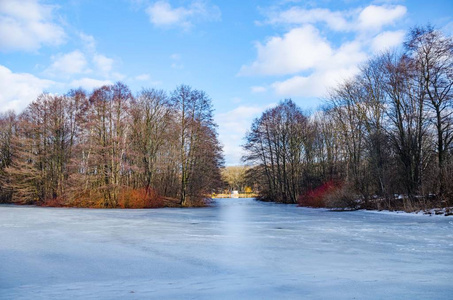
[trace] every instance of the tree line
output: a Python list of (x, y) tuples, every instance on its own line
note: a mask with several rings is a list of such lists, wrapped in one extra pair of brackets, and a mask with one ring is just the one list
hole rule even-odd
[(149, 207), (164, 206), (165, 200), (185, 206), (198, 204), (220, 184), (220, 168), (223, 163), (222, 149), (218, 141), (211, 100), (205, 92), (182, 85), (170, 93), (154, 89), (144, 89), (134, 96), (126, 85), (119, 82), (113, 85), (103, 86), (89, 93), (81, 89), (73, 90), (64, 95), (42, 94), (21, 113), (8, 112), (0, 115), (0, 201), (7, 202), (48, 205), (61, 205), (91, 207)]
[(358, 75), (340, 84), (332, 90), (322, 109), (310, 115), (306, 114), (290, 100), (283, 100), (277, 107), (269, 109), (254, 121), (246, 136), (244, 161), (255, 166), (252, 173), (259, 180), (261, 198), (266, 200), (314, 206), (382, 208), (413, 210), (433, 206), (453, 206), (453, 39), (429, 26), (413, 28), (407, 37), (402, 50), (383, 53), (372, 58), (362, 66)]

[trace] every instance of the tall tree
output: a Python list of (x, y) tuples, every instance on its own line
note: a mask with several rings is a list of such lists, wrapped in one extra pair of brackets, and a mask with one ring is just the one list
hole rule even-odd
[(157, 169), (157, 161), (161, 148), (165, 145), (165, 141), (170, 138), (168, 128), (171, 123), (172, 110), (169, 104), (168, 98), (164, 91), (151, 89), (153, 90), (142, 90), (137, 97), (131, 109), (131, 118), (132, 122), (131, 135), (133, 153), (138, 157), (136, 163), (139, 167), (141, 176), (139, 182), (140, 187), (145, 187), (147, 193), (152, 185)]
[(297, 197), (300, 193), (302, 177), (304, 169), (303, 164), (310, 160), (308, 143), (309, 130), (308, 121), (299, 108), (290, 100), (284, 100), (277, 107), (265, 111), (260, 118), (253, 121), (251, 131), (247, 133), (244, 148), (247, 152), (244, 160), (251, 164), (256, 164), (260, 166), (261, 174), (264, 180), (261, 194), (263, 198), (275, 201), (287, 203), (296, 203)]
[(194, 197), (198, 196), (194, 189), (189, 189), (190, 186), (196, 184), (194, 170), (198, 169), (200, 161), (196, 151), (202, 151), (206, 145), (202, 143), (218, 143), (212, 138), (210, 142), (205, 139), (216, 132), (212, 114), (213, 110), (211, 100), (204, 91), (195, 90), (186, 85), (181, 85), (174, 90), (171, 97), (171, 102), (175, 110), (176, 121), (179, 145), (179, 154), (181, 175), (179, 196), (181, 205), (186, 205), (188, 197), (192, 196)]
[(128, 87), (121, 83), (118, 83), (112, 86), (104, 86), (94, 91), (90, 98), (92, 105), (90, 120), (91, 134), (88, 152), (93, 156), (95, 164), (94, 170), (88, 174), (98, 174), (97, 187), (102, 194), (104, 207), (116, 207), (118, 204), (118, 196), (121, 186), (121, 175), (125, 172), (127, 167), (124, 159), (127, 155), (128, 148), (129, 122), (129, 107), (132, 96)]
[(369, 196), (368, 162), (366, 158), (366, 107), (365, 109), (363, 90), (357, 79), (351, 79), (336, 88), (329, 98), (330, 110), (335, 122), (340, 129), (345, 153), (345, 157), (347, 165), (346, 170), (346, 181), (353, 183), (353, 186), (367, 199)]
[(0, 186), (0, 202), (7, 202), (11, 201), (12, 192), (10, 188), (8, 188), (10, 181), (9, 177), (6, 170), (12, 163), (13, 155), (13, 146), (12, 144), (14, 136), (16, 133), (16, 126), (17, 118), (13, 110), (5, 113), (0, 113), (0, 182), (2, 183)]
[(424, 92), (422, 83), (419, 77), (414, 75), (411, 62), (406, 56), (398, 56), (388, 54), (385, 65), (386, 70), (385, 73), (386, 90), (389, 100), (388, 114), (391, 124), (389, 131), (390, 137), (396, 152), (403, 167), (400, 173), (402, 177), (407, 194), (412, 201), (420, 191), (424, 167), (424, 163), (427, 159), (429, 144), (427, 127), (427, 118), (424, 112)]
[(438, 167), (438, 192), (442, 197), (446, 186), (448, 184), (445, 180), (446, 172), (446, 162), (449, 149), (453, 142), (453, 92), (452, 88), (453, 84), (453, 38), (445, 36), (439, 31), (429, 25), (425, 27), (415, 27), (410, 33), (405, 45), (408, 55), (413, 65), (414, 76), (418, 77), (422, 85), (426, 102), (426, 106), (432, 115), (431, 120), (435, 127), (436, 131), (436, 147)]

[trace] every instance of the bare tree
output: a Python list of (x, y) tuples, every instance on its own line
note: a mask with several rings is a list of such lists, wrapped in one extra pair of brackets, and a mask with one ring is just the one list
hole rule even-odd
[(223, 169), (222, 170), (221, 175), (222, 173), (222, 180), (224, 181), (228, 184), (228, 188), (231, 190), (235, 190), (244, 191), (244, 189), (246, 185), (246, 174), (248, 167), (244, 166), (228, 166)]
[(53, 205), (68, 205), (104, 207), (130, 207), (130, 203), (139, 207), (154, 207), (163, 205), (160, 197), (174, 198), (179, 197), (182, 205), (188, 205), (187, 200), (205, 199), (221, 181), (219, 170), (223, 163), (222, 150), (217, 138), (216, 126), (213, 121), (211, 100), (203, 91), (193, 90), (187, 86), (180, 86), (169, 100), (164, 91), (142, 90), (135, 100), (128, 87), (120, 82), (113, 85), (99, 87), (89, 94), (80, 89), (70, 91), (64, 96), (44, 94), (30, 104), (17, 118), (13, 113), (0, 116), (0, 201), (7, 201)]
[[(203, 91), (195, 90), (186, 85), (181, 85), (174, 90), (171, 97), (171, 102), (175, 110), (176, 123), (178, 134), (180, 163), (181, 175), (179, 196), (181, 205), (186, 205), (188, 196), (196, 197), (195, 190), (191, 188), (192, 195), (189, 194), (189, 187), (197, 182), (193, 176), (196, 169), (198, 169), (200, 161), (197, 152), (204, 148), (203, 143), (206, 143), (206, 137), (215, 133), (215, 125), (213, 121), (211, 100)], [(211, 139), (212, 144), (218, 142), (215, 140)], [(216, 147), (210, 149), (215, 151)]]
[(367, 135), (366, 128), (366, 118), (367, 108), (364, 99), (363, 89), (358, 80), (354, 78), (342, 84), (333, 91), (329, 99), (330, 112), (340, 130), (346, 163), (346, 181), (351, 182), (354, 187), (367, 201), (370, 193), (370, 188), (369, 167), (366, 150), (366, 139)]
[(419, 77), (414, 77), (411, 69), (412, 65), (409, 59), (405, 56), (397, 56), (388, 54), (385, 65), (386, 71), (385, 76), (386, 90), (389, 100), (388, 114), (391, 124), (389, 131), (390, 137), (399, 159), (403, 166), (401, 174), (407, 194), (412, 201), (420, 191), (424, 167), (429, 153), (428, 149), (430, 146), (427, 137), (427, 120), (424, 110), (424, 92)]
[(415, 27), (411, 32), (405, 44), (407, 52), (413, 66), (414, 77), (418, 77), (421, 82), (427, 107), (430, 115), (430, 120), (434, 125), (436, 129), (436, 147), (438, 167), (438, 193), (442, 197), (447, 183), (445, 180), (446, 172), (446, 162), (449, 149), (453, 142), (453, 92), (452, 88), (453, 84), (453, 39), (450, 37), (446, 37), (439, 31), (435, 30), (431, 25), (424, 27)]
[(310, 160), (308, 143), (309, 130), (308, 121), (299, 108), (290, 100), (284, 100), (277, 107), (265, 111), (262, 116), (254, 121), (252, 125), (251, 131), (247, 133), (244, 149), (247, 151), (247, 155), (242, 159), (251, 164), (261, 166), (256, 170), (259, 170), (263, 179), (261, 192), (261, 196), (265, 199), (273, 201), (288, 203), (295, 203), (300, 192), (304, 168), (303, 164)]
[(139, 177), (140, 185), (148, 190), (152, 185), (157, 169), (157, 161), (161, 148), (169, 138), (168, 129), (171, 123), (172, 110), (169, 104), (168, 99), (164, 91), (151, 89), (153, 90), (142, 90), (137, 97), (135, 102), (131, 109), (132, 128), (131, 137), (133, 148), (133, 154), (137, 155), (136, 163), (139, 168), (141, 176)]
[(12, 164), (13, 154), (13, 145), (12, 145), (14, 136), (16, 133), (16, 124), (17, 120), (15, 113), (12, 111), (8, 111), (10, 112), (0, 114), (0, 180), (3, 184), (0, 185), (0, 202), (11, 202), (12, 190), (8, 187), (10, 184), (10, 179), (6, 171), (7, 168)]
[(92, 160), (95, 164), (88, 173), (88, 175), (95, 174), (98, 179), (97, 181), (98, 187), (103, 196), (103, 207), (116, 207), (118, 204), (118, 196), (122, 183), (122, 174), (127, 172), (124, 158), (127, 157), (127, 153), (129, 146), (128, 139), (129, 131), (129, 107), (132, 96), (128, 87), (121, 83), (118, 83), (112, 86), (104, 86), (94, 91), (90, 98), (92, 106), (89, 125), (91, 134), (90, 141), (86, 150), (94, 160)]

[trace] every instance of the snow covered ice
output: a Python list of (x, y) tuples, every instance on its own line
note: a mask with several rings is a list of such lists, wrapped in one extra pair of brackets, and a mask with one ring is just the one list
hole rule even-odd
[(366, 211), (338, 212), (259, 202), (249, 199), (225, 199), (215, 201), (211, 207), (193, 209), (111, 210), (48, 208), (0, 205), (0, 299), (453, 299), (453, 217), (371, 213)]

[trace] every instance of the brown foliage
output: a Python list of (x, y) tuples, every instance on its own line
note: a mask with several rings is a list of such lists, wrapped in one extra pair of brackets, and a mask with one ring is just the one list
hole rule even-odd
[(63, 198), (59, 197), (57, 197), (53, 198), (47, 199), (38, 204), (39, 206), (48, 207), (67, 207), (67, 205)]
[(74, 207), (85, 208), (103, 208), (104, 198), (102, 194), (95, 191), (91, 191), (93, 192), (86, 192), (78, 194), (73, 201), (72, 200), (68, 206)]
[[(177, 198), (185, 206), (193, 205), (185, 202), (185, 198), (191, 198), (194, 206), (204, 206), (198, 198), (210, 193), (220, 184), (219, 168), (222, 163), (222, 151), (217, 139), (216, 126), (212, 118), (211, 99), (203, 92), (183, 86), (176, 90), (171, 104), (165, 91), (143, 90), (135, 99), (127, 86), (119, 82), (113, 85), (103, 86), (89, 93), (80, 90), (71, 91), (62, 97), (43, 93), (17, 117), (13, 114), (7, 115), (0, 114), (0, 202), (43, 205), (100, 208), (153, 208), (167, 205), (162, 197)], [(178, 90), (182, 93), (180, 98), (176, 97)]]
[(209, 198), (203, 197), (191, 197), (189, 198), (188, 198), (184, 206), (189, 207), (205, 207), (209, 204), (210, 200)]
[(358, 197), (357, 196), (348, 185), (344, 184), (344, 185), (333, 188), (330, 192), (325, 195), (324, 200), (327, 208), (344, 210), (357, 209), (358, 205), (357, 201)]
[(119, 207), (124, 208), (157, 208), (164, 207), (164, 199), (158, 195), (154, 189), (148, 188), (134, 189), (126, 188), (121, 191), (119, 195), (119, 199), (118, 203)]

